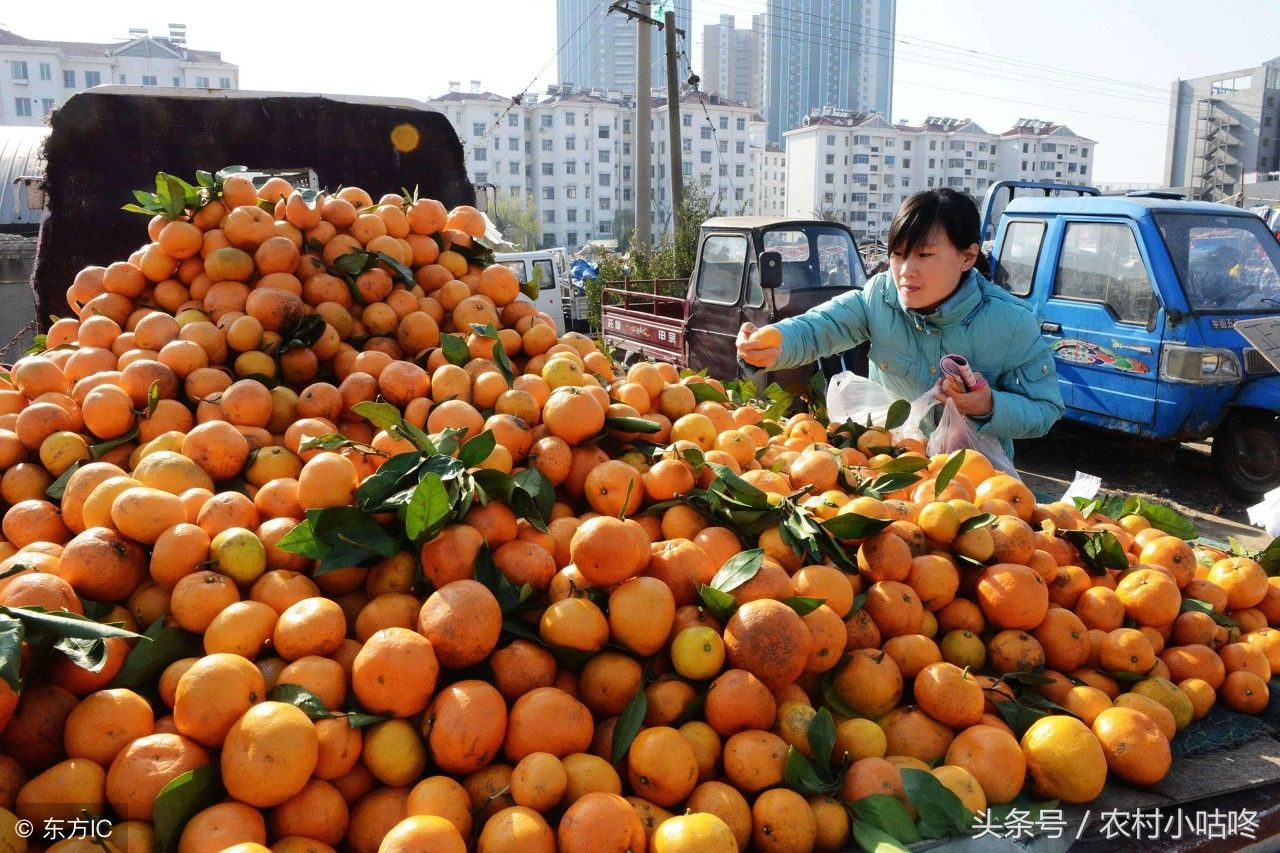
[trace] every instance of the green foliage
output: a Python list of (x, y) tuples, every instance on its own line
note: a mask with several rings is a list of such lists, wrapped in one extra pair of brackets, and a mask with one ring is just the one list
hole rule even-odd
[(499, 192), (494, 217), (494, 223), (505, 239), (515, 247), (514, 251), (531, 251), (537, 248), (542, 231), (542, 222), (538, 211), (537, 202), (530, 193), (522, 196)]

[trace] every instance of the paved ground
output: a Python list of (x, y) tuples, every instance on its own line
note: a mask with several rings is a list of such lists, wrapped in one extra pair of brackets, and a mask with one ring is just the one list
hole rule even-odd
[(1229, 535), (1259, 547), (1270, 541), (1264, 530), (1247, 525), (1246, 504), (1225, 492), (1212, 466), (1208, 444), (1188, 444), (1156, 450), (1129, 439), (1074, 425), (1060, 425), (1044, 438), (1018, 442), (1016, 464), (1027, 482), (1040, 497), (1060, 497), (1078, 471), (1101, 477), (1104, 490), (1150, 497), (1179, 509), (1196, 523), (1203, 537), (1224, 542)]

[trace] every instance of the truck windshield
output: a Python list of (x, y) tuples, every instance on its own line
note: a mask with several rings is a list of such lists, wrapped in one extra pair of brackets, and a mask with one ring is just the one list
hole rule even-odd
[(782, 256), (782, 290), (828, 287), (844, 288), (864, 286), (865, 274), (855, 246), (850, 236), (841, 228), (820, 226), (790, 227), (784, 226), (763, 233), (763, 250), (777, 250)]
[(1192, 310), (1264, 313), (1280, 312), (1280, 244), (1259, 218), (1240, 216), (1219, 216), (1195, 213), (1157, 213), (1155, 217)]

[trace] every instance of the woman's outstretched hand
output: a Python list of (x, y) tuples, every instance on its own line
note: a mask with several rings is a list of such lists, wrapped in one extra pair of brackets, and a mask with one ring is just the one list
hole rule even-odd
[(737, 353), (743, 362), (758, 368), (767, 368), (777, 360), (781, 349), (781, 335), (775, 327), (767, 326), (760, 330), (751, 323), (744, 323), (741, 327), (736, 340)]

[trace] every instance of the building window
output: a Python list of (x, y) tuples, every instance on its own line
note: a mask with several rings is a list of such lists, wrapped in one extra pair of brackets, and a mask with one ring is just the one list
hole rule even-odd
[(509, 194), (514, 197), (519, 197), (523, 195), (521, 187), (517, 185), (509, 185)]
[(728, 130), (729, 126), (729, 118), (726, 116), (721, 116), (719, 119), (719, 128), (722, 130)]
[(127, 75), (119, 75), (117, 80), (118, 84), (123, 85), (127, 84)]
[(721, 139), (718, 143), (718, 149), (720, 153), (727, 153), (728, 150), (727, 145), (727, 141)]
[(15, 98), (15, 112), (18, 117), (30, 117), (32, 113), (31, 100), (27, 98), (20, 98)]
[(935, 158), (929, 158), (928, 163), (928, 168), (932, 170), (935, 168), (936, 160)]
[(220, 79), (220, 88), (224, 89), (228, 89), (232, 88), (231, 79), (232, 78), (224, 77)]
[(1087, 172), (1087, 166), (1086, 166), (1082, 164), (1080, 167), (1080, 173), (1083, 177)]
[(482, 122), (473, 122), (473, 128), (472, 130), (473, 136), (483, 136), (485, 132), (485, 124)]
[(1056, 144), (1052, 143), (1042, 143), (1040, 147), (1042, 152), (1057, 152)]
[(572, 175), (576, 174), (576, 169), (577, 161), (573, 160), (567, 160), (564, 164), (565, 175)]
[(197, 76), (196, 79), (196, 88), (209, 88), (209, 77)]
[(542, 198), (545, 200), (554, 200), (555, 196), (555, 188), (552, 186), (544, 186), (542, 189)]
[(542, 239), (543, 247), (550, 247), (554, 245), (556, 241), (554, 232), (544, 232)]
[(949, 145), (949, 149), (953, 151), (963, 151), (965, 147), (965, 144), (963, 140), (952, 140)]
[(622, 146), (622, 154), (625, 156), (630, 156), (631, 152), (631, 143), (625, 141)]
[(710, 164), (712, 160), (710, 151), (704, 150), (700, 152), (700, 162), (703, 164)]
[(46, 116), (52, 112), (54, 105), (54, 99), (50, 98), (44, 98), (41, 100), (42, 114)]
[(728, 172), (727, 165), (722, 163), (719, 167), (719, 173), (718, 173), (720, 177), (727, 177)]
[(824, 181), (827, 184), (834, 184), (834, 175), (831, 173), (826, 173)]
[(179, 87), (182, 85), (179, 77), (175, 76), (172, 79), (172, 84), (174, 88)]
[(565, 197), (571, 199), (577, 199), (577, 184), (570, 184), (565, 187)]
[(631, 134), (631, 119), (623, 119), (623, 134)]
[(573, 112), (565, 112), (564, 124), (567, 126), (576, 126), (576, 114)]
[(735, 166), (735, 177), (741, 178), (744, 177), (744, 167), (741, 163)]
[(577, 222), (577, 208), (569, 208), (566, 213), (566, 222)]
[(611, 152), (607, 149), (603, 149), (598, 152), (598, 163), (607, 164), (611, 162)]
[(704, 126), (700, 128), (700, 136), (702, 140), (710, 140), (712, 137), (712, 128), (709, 126)]
[(630, 181), (631, 177), (631, 166), (624, 166), (622, 172), (622, 179), (625, 181)]
[(488, 172), (476, 172), (476, 182), (481, 184), (488, 183)]
[(869, 145), (871, 140), (869, 135), (856, 135), (854, 139), (854, 145)]
[(63, 84), (64, 88), (76, 89), (75, 71), (73, 70), (63, 70)]
[(687, 177), (685, 178), (692, 176), (692, 164), (686, 161), (687, 162), (682, 162), (682, 176)]
[(896, 155), (886, 155), (884, 159), (885, 159), (885, 165), (888, 167), (892, 167), (896, 165)]
[(599, 201), (599, 209), (603, 211), (609, 211), (611, 208), (611, 199), (606, 197), (601, 197)]
[(681, 117), (683, 127), (692, 127), (692, 115), (686, 111)]
[(826, 155), (826, 165), (834, 165), (835, 161), (835, 155), (830, 153)]
[(736, 129), (739, 131), (745, 131), (746, 127), (746, 120), (742, 117), (738, 117), (736, 120)]
[(544, 219), (548, 223), (555, 223), (555, 213), (554, 208), (550, 210), (546, 211)]
[(1022, 145), (1022, 153), (1028, 153), (1029, 151), (1029, 144), (1025, 142)]
[(85, 71), (85, 84), (86, 88), (91, 88), (101, 84), (100, 72), (94, 71)]
[(836, 143), (834, 134), (826, 134), (826, 145), (830, 146), (834, 146)]
[(855, 154), (853, 157), (853, 163), (856, 165), (869, 163), (869, 154)]
[(50, 63), (39, 63), (39, 79), (42, 81), (50, 81), (52, 78), (52, 71)]
[(157, 86), (157, 80), (156, 76), (152, 75), (143, 75), (142, 80), (142, 85), (147, 86)]
[(949, 158), (947, 164), (948, 168), (963, 168), (964, 164), (963, 158)]
[(474, 160), (480, 162), (487, 161), (487, 149), (483, 148), (476, 148), (474, 152)]
[(598, 128), (598, 138), (603, 139), (610, 139), (610, 128), (606, 125), (599, 125)]
[(543, 151), (551, 151), (553, 147), (553, 140), (549, 138), (545, 138), (540, 141), (541, 149)]
[(516, 137), (508, 137), (508, 150), (513, 151), (519, 151), (519, 139)]
[(576, 150), (576, 136), (571, 135), (565, 138), (565, 146), (566, 150)]
[(1081, 157), (1087, 159), (1089, 154), (1089, 149), (1086, 147), (1081, 147)]
[(912, 147), (911, 140), (908, 139), (903, 141), (903, 147), (904, 151), (910, 151)]
[(600, 186), (605, 187), (611, 186), (611, 180), (612, 176), (611, 174), (602, 172), (599, 176), (599, 182)]
[(519, 174), (519, 163), (513, 160), (509, 162), (508, 167), (509, 171), (509, 175), (515, 176)]
[(554, 176), (554, 164), (549, 162), (541, 164), (541, 174), (544, 176)]
[(745, 144), (742, 140), (735, 143), (735, 147), (736, 153), (740, 155), (745, 153)]
[(28, 67), (26, 61), (10, 60), (11, 72), (12, 80), (25, 82), (28, 81)]

